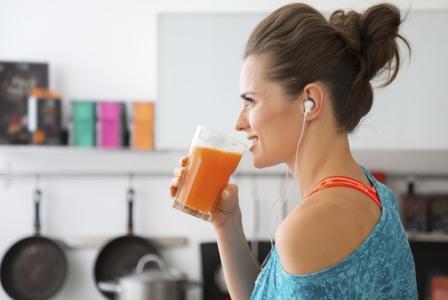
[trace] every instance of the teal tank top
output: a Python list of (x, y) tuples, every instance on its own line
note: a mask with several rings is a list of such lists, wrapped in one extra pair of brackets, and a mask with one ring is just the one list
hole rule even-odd
[(331, 299), (403, 299), (410, 300), (418, 298), (415, 269), (415, 265), (407, 236), (401, 222), (398, 205), (394, 195), (388, 187), (376, 180), (370, 172), (362, 166), (360, 166), (363, 171), (375, 188), (382, 205), (382, 213), (379, 221), (364, 242), (347, 257), (338, 263), (317, 272), (301, 275), (289, 274), (282, 267), (277, 250), (273, 248), (267, 262), (258, 276), (250, 300), (288, 300)]

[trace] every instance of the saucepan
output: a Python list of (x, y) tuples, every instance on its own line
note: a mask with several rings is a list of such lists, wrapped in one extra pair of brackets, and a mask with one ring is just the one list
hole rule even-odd
[[(202, 286), (199, 282), (191, 281), (187, 280), (186, 276), (177, 270), (173, 269), (168, 269), (165, 263), (158, 255), (149, 254), (142, 257), (138, 263), (136, 270), (133, 274), (121, 277), (117, 282), (100, 282), (98, 286), (104, 292), (116, 294), (116, 299), (123, 300), (186, 300), (186, 292), (189, 288)], [(157, 269), (144, 270), (146, 263), (158, 264), (159, 268)]]

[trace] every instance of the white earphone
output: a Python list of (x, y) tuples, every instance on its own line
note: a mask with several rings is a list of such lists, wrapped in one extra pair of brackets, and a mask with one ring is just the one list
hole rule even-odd
[[(294, 168), (293, 178), (297, 178), (297, 164), (299, 148), (302, 142), (306, 127), (306, 117), (308, 113), (310, 113), (315, 106), (315, 101), (310, 98), (308, 98), (304, 103), (304, 115), (302, 127), (298, 143), (297, 144), (295, 153)], [(278, 206), (278, 210), (287, 200), (286, 196), (289, 194), (290, 186), (290, 184), (292, 182), (288, 182), (288, 172), (287, 170), (286, 177), (286, 186), (285, 193), (282, 198), (283, 198), (280, 202), (280, 206)], [(273, 234), (271, 237), (271, 244), (272, 248), (274, 247), (273, 240)], [(278, 212), (277, 214), (277, 226), (278, 224)]]
[[(304, 134), (306, 127), (306, 118), (307, 114), (311, 112), (315, 106), (315, 101), (310, 98), (308, 98), (304, 103), (304, 115), (301, 133), (300, 134), (299, 141), (298, 141), (295, 153), (294, 168), (293, 178), (297, 178), (297, 164), (299, 147), (300, 147)], [(280, 206), (278, 206), (277, 213), (277, 227), (278, 225), (278, 214), (279, 210), (281, 207), (287, 200), (286, 196), (289, 194), (290, 186), (290, 182), (288, 182), (288, 170), (286, 173), (286, 184), (285, 193), (282, 198), (280, 202)], [(274, 248), (274, 244), (273, 241), (275, 233), (271, 236), (271, 247)], [(270, 216), (269, 214), (269, 220), (270, 218), (271, 214)]]
[(304, 114), (305, 112), (305, 115), (309, 113), (314, 107), (315, 106), (315, 102), (311, 99), (310, 98), (308, 99), (304, 102), (305, 109)]

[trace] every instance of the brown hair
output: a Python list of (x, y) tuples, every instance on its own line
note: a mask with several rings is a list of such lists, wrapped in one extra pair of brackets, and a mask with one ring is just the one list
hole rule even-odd
[(381, 4), (370, 7), (362, 15), (352, 10), (346, 13), (341, 10), (334, 11), (328, 22), (321, 13), (306, 4), (294, 3), (279, 8), (259, 23), (252, 33), (246, 45), (244, 57), (267, 53), (270, 57), (270, 64), (266, 75), (269, 79), (279, 82), (288, 96), (296, 96), (301, 93), (306, 84), (317, 81), (322, 81), (330, 91), (333, 111), (341, 131), (349, 133), (354, 130), (362, 117), (368, 113), (371, 108), (373, 100), (373, 90), (370, 82), (377, 74), (386, 74), (386, 79), (382, 85), (384, 87), (393, 81), (399, 69), (400, 61), (400, 54), (397, 40), (402, 40), (410, 52), (409, 43), (397, 32), (401, 21), (399, 9), (391, 4)]

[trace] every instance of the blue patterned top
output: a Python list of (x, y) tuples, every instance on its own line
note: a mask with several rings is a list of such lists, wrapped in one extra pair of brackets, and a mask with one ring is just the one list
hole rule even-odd
[(341, 261), (329, 267), (314, 273), (299, 275), (289, 274), (282, 267), (277, 250), (273, 248), (270, 257), (256, 280), (251, 300), (277, 299), (281, 300), (322, 299), (418, 299), (414, 260), (412, 254), (406, 234), (401, 222), (397, 202), (391, 190), (385, 185), (377, 181), (369, 171), (361, 166), (363, 171), (374, 186), (382, 204), (382, 212), (380, 220), (364, 242), (347, 257)]

